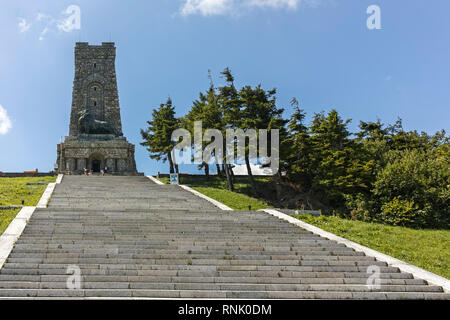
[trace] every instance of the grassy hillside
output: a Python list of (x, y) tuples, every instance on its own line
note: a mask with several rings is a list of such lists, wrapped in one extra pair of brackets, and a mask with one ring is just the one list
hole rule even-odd
[[(0, 207), (4, 207), (12, 205), (21, 205), (23, 200), (25, 206), (36, 206), (46, 188), (46, 184), (51, 182), (55, 182), (56, 177), (48, 177), (36, 177), (14, 178), (0, 178)], [(3, 233), (9, 224), (20, 210), (18, 208), (13, 210), (0, 210), (0, 234)], [(33, 183), (40, 182), (46, 182), (45, 185), (25, 185), (29, 182)]]
[(316, 226), (322, 229), (381, 252), (450, 279), (450, 230), (432, 230), (428, 229), (422, 230), (396, 226), (392, 226), (381, 224), (350, 220), (332, 216), (313, 217), (308, 215), (300, 215), (295, 217), (303, 221)]

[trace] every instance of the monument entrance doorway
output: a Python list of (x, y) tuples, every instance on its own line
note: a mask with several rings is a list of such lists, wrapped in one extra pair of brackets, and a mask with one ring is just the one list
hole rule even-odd
[(96, 173), (100, 172), (101, 168), (101, 161), (99, 160), (93, 160), (92, 163), (92, 168), (93, 172), (97, 172)]

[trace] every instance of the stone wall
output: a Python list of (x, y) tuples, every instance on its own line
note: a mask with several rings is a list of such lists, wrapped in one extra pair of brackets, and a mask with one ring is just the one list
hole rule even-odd
[(0, 173), (0, 178), (6, 178), (25, 177), (39, 177), (54, 176), (57, 174), (54, 172), (43, 172), (33, 173), (15, 172), (2, 172), (4, 173)]
[(108, 168), (108, 172), (119, 174), (136, 174), (136, 165), (134, 156), (135, 150), (135, 145), (128, 143), (124, 138), (120, 139), (107, 141), (87, 141), (69, 140), (62, 144), (62, 159), (61, 156), (61, 144), (57, 145), (57, 163), (59, 172), (69, 174), (81, 174), (85, 169), (96, 171), (95, 164), (96, 161), (100, 169)]

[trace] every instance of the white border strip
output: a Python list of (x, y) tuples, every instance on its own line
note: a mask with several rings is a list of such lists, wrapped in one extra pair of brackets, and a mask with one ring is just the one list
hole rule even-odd
[(35, 210), (35, 207), (23, 207), (21, 210), (11, 222), (7, 228), (4, 232), (0, 237), (0, 269), (2, 268), (13, 247), (15, 243), (22, 233), (27, 223), (31, 217)]
[(225, 205), (220, 202), (213, 199), (193, 189), (185, 185), (180, 185), (180, 187), (194, 194), (199, 197), (208, 201), (216, 206), (222, 210), (231, 211), (233, 211), (233, 209)]
[(425, 280), (430, 284), (434, 285), (441, 286), (446, 293), (450, 293), (450, 280), (405, 262), (356, 243), (328, 232), (285, 214), (273, 209), (261, 209), (261, 210), (281, 219), (312, 232), (318, 235), (345, 245), (351, 248), (364, 253), (368, 256), (374, 257), (378, 260), (388, 263), (390, 266), (399, 268), (402, 272), (411, 273), (414, 277)]
[(56, 186), (56, 183), (49, 183), (40, 200), (36, 207), (39, 208), (47, 208), (48, 203)]
[(152, 176), (145, 176), (155, 183), (159, 185), (164, 185), (164, 183)]
[(63, 174), (58, 174), (56, 181), (56, 184), (60, 184), (61, 183), (64, 176)]

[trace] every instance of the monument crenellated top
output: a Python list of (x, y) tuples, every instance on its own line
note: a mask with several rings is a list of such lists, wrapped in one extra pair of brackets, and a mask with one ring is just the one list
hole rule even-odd
[(90, 45), (86, 42), (77, 42), (75, 48), (75, 61), (82, 60), (87, 60), (95, 58), (101, 58), (105, 59), (114, 60), (116, 55), (116, 48), (114, 42), (104, 42), (100, 45)]
[(89, 43), (87, 42), (76, 42), (76, 48), (96, 47), (111, 47), (115, 48), (115, 43), (113, 42), (102, 42), (102, 44), (100, 45), (89, 45)]

